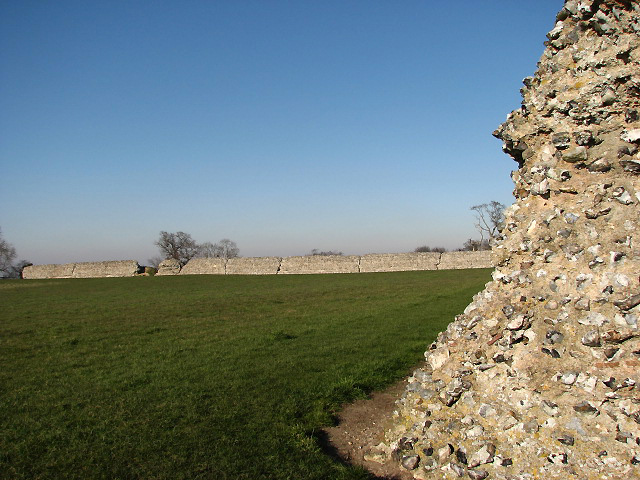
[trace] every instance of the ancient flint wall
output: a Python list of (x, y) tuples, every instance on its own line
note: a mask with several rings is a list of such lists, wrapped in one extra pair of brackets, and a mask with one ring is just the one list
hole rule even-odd
[(277, 274), (280, 268), (281, 261), (282, 259), (278, 257), (241, 257), (237, 258), (232, 258), (227, 261), (226, 270), (226, 274), (231, 275), (237, 274), (246, 275), (264, 275)]
[[(435, 253), (371, 254), (360, 256), (324, 256), (264, 257), (247, 257), (233, 258), (226, 261), (222, 259), (193, 259), (179, 271), (179, 274), (223, 274), (232, 275), (236, 274), (253, 275), (292, 274), (358, 273), (433, 270), (479, 268), (493, 268), (491, 252), (448, 252), (443, 254)], [(158, 275), (177, 274), (176, 266), (172, 264), (165, 272), (161, 265)]]
[(336, 255), (326, 256), (316, 255), (314, 256), (309, 256), (287, 257), (283, 258), (280, 265), (279, 274), (310, 274), (333, 273), (359, 273), (359, 263), (360, 257), (356, 256), (340, 256)]
[(400, 401), (385, 443), (364, 457), (380, 462), (382, 455), (419, 479), (487, 478), (504, 480), (555, 479), (640, 479), (640, 196), (640, 2), (624, 0), (567, 1), (558, 16), (535, 75), (524, 80), (522, 107), (511, 113), (495, 134), (520, 167), (513, 174), (516, 202), (506, 212), (505, 228), (494, 250), (494, 279), (431, 345), (425, 355), (427, 364), (414, 372)]
[(492, 255), (490, 251), (481, 251), (479, 252), (446, 252), (442, 254), (438, 268), (439, 270), (486, 268), (493, 265)]
[(372, 254), (360, 256), (360, 272), (381, 272), (404, 271), (427, 270), (437, 270), (441, 257), (441, 253), (409, 253), (407, 254)]
[(184, 275), (193, 274), (225, 274), (226, 261), (222, 258), (193, 258), (181, 269), (179, 273)]
[[(493, 268), (490, 252), (448, 252), (443, 254), (433, 253), (372, 254), (360, 256), (324, 256), (270, 257), (242, 257), (225, 260), (221, 258), (193, 258), (182, 268), (177, 260), (168, 259), (160, 262), (156, 276), (205, 274), (212, 275), (260, 275), (293, 274), (356, 273), (479, 268)], [(25, 268), (22, 276), (26, 279), (121, 277), (135, 276), (141, 269), (136, 261), (121, 261), (92, 262), (63, 264), (36, 265)]]
[(119, 261), (87, 262), (56, 265), (55, 264), (43, 265), (35, 265), (26, 267), (23, 271), (23, 279), (70, 278), (89, 278), (112, 277), (127, 277), (134, 276), (138, 273), (139, 267), (138, 262), (131, 260)]

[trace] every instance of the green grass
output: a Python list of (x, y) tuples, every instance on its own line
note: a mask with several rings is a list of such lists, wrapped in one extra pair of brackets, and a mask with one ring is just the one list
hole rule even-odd
[(369, 479), (367, 472), (341, 464), (321, 451), (318, 429), (329, 424), (343, 403), (383, 387), (407, 374), (421, 359), (426, 347), (489, 279), (489, 270), (469, 270), (345, 275), (280, 276), (192, 276), (112, 279), (0, 281), (0, 478), (295, 479)]

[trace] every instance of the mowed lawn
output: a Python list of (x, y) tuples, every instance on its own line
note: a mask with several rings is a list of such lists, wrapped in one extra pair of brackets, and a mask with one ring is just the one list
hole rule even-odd
[(341, 404), (400, 379), (417, 364), (431, 341), (463, 309), (490, 278), (490, 270), (473, 270), (340, 275), (143, 277), (114, 279), (0, 281), (0, 479), (76, 478), (89, 479), (367, 479), (370, 475), (359, 469), (341, 464), (323, 452), (318, 430), (331, 423)]

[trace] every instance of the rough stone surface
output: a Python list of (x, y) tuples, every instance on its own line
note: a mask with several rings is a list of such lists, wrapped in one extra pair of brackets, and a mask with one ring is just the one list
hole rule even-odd
[(401, 253), (399, 254), (372, 254), (360, 256), (360, 272), (381, 272), (404, 271), (427, 270), (436, 270), (440, 261), (441, 253)]
[(640, 2), (621, 0), (566, 1), (534, 76), (524, 80), (523, 103), (495, 133), (519, 167), (513, 174), (516, 202), (506, 212), (505, 228), (493, 251), (496, 268), (492, 280), (426, 351), (427, 365), (416, 370), (397, 406), (393, 427), (387, 431), (384, 451), (406, 472), (406, 458), (418, 466), (409, 473), (420, 479), (484, 478), (508, 480), (559, 479), (640, 479), (640, 335), (637, 319), (640, 314), (640, 135)]
[(332, 255), (328, 256), (320, 255), (312, 255), (310, 256), (286, 257), (282, 259), (280, 266), (279, 274), (310, 274), (333, 273), (359, 273), (359, 256), (348, 256)]
[[(433, 253), (372, 254), (360, 256), (331, 256), (267, 257), (239, 257), (226, 260), (221, 258), (192, 258), (184, 267), (175, 259), (162, 260), (158, 268), (156, 275), (188, 275), (193, 274), (232, 275), (236, 274), (249, 275), (345, 273), (383, 272), (426, 270), (489, 268), (493, 266), (491, 252), (448, 252), (443, 254)], [(113, 261), (111, 262), (92, 262), (86, 263), (41, 265), (26, 267), (24, 273), (24, 279), (110, 277), (134, 276), (141, 269), (135, 261)]]
[(243, 274), (247, 275), (348, 273), (384, 272), (426, 270), (489, 268), (493, 266), (490, 252), (449, 252), (443, 254), (435, 253), (370, 254), (361, 256), (300, 256), (280, 258), (276, 257), (243, 257), (228, 259), (224, 268), (214, 262), (210, 264), (203, 259), (193, 259), (182, 269), (181, 274)]
[(492, 256), (490, 251), (479, 251), (477, 252), (448, 252), (442, 253), (440, 261), (438, 265), (439, 270), (463, 269), (486, 268), (490, 268), (494, 266), (492, 262)]
[(140, 268), (137, 262), (133, 260), (118, 261), (88, 262), (54, 265), (56, 264), (42, 265), (35, 265), (27, 267), (23, 270), (23, 279), (68, 278), (87, 278), (110, 277), (124, 277), (135, 276), (138, 272)]
[(241, 257), (228, 259), (226, 273), (229, 274), (256, 275), (262, 275), (277, 274), (280, 267), (281, 258), (277, 257)]
[(165, 259), (159, 264), (158, 269), (156, 275), (160, 276), (167, 275), (175, 275), (179, 274), (181, 270), (181, 266), (179, 261), (175, 259)]
[(227, 260), (223, 258), (192, 258), (179, 272), (180, 275), (201, 274), (211, 274), (224, 275), (226, 272), (226, 268)]

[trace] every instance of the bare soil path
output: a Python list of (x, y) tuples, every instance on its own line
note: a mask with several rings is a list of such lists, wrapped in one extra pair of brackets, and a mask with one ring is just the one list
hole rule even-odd
[(338, 422), (336, 426), (325, 429), (325, 446), (329, 454), (336, 456), (342, 461), (350, 464), (362, 466), (381, 480), (413, 480), (413, 476), (394, 462), (382, 464), (376, 462), (365, 460), (365, 455), (383, 441), (385, 431), (390, 425), (395, 407), (395, 403), (400, 397), (406, 386), (406, 380), (402, 380), (383, 391), (374, 393), (367, 399), (358, 400), (344, 407), (338, 416)]

